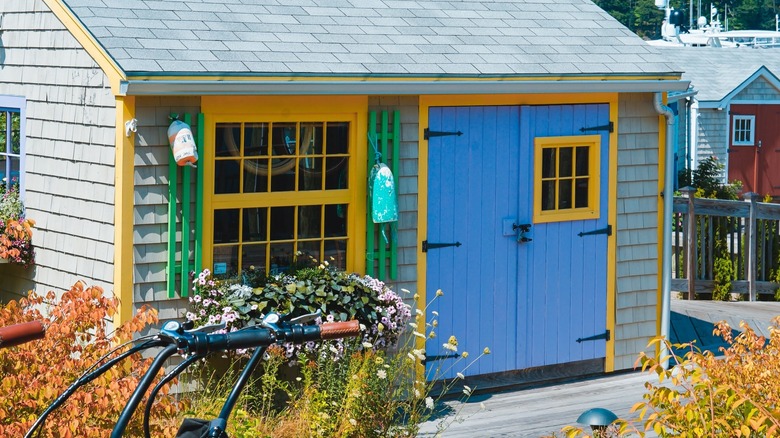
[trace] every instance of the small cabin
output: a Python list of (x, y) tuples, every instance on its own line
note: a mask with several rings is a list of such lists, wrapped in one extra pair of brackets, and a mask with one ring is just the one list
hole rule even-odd
[[(441, 333), (452, 333), (470, 351), (493, 350), (472, 372), (487, 375), (544, 367), (584, 374), (628, 369), (660, 329), (660, 264), (666, 122), (654, 103), (689, 87), (677, 67), (589, 0), (361, 2), (314, 1), (281, 7), (276, 1), (148, 2), (89, 2), (73, 0), (1, 1), (0, 108), (22, 118), (21, 187), (28, 215), (36, 220), (36, 265), (28, 270), (0, 265), (2, 292), (62, 290), (80, 279), (121, 297), (121, 320), (146, 303), (157, 308), (161, 319), (181, 318), (187, 312), (190, 271), (240, 272), (251, 267), (275, 273), (284, 270), (299, 250), (354, 272), (367, 273), (418, 295), (420, 309), (441, 289), (444, 295), (437, 303)], [(367, 184), (370, 169), (378, 160), (388, 164), (397, 180), (399, 220), (381, 229), (371, 221)], [(198, 148), (197, 167), (178, 166), (171, 156), (168, 128), (175, 119), (188, 123)], [(428, 342), (429, 362), (450, 360), (439, 339)]]

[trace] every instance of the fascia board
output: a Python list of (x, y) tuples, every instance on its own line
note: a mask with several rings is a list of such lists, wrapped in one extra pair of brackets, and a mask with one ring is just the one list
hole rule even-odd
[(507, 80), (493, 81), (487, 80), (433, 81), (429, 80), (411, 81), (310, 81), (294, 80), (288, 81), (236, 80), (128, 80), (121, 83), (120, 94), (140, 96), (149, 95), (366, 95), (436, 95), (459, 94), (516, 94), (561, 93), (634, 92), (663, 92), (688, 90), (690, 82), (683, 80), (605, 80), (593, 81), (571, 80)]

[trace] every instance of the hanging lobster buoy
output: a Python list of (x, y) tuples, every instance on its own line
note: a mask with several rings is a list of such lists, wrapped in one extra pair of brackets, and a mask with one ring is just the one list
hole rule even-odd
[(168, 128), (168, 138), (174, 159), (179, 166), (189, 165), (195, 167), (194, 163), (198, 160), (197, 147), (194, 142), (194, 138), (189, 125), (179, 120), (174, 120)]
[(373, 166), (370, 177), (370, 191), (372, 202), (372, 218), (374, 223), (379, 223), (394, 222), (398, 220), (398, 210), (397, 199), (393, 175), (389, 167), (381, 162)]

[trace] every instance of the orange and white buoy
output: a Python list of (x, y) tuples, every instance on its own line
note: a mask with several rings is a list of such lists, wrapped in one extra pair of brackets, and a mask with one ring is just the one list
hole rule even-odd
[(194, 138), (189, 125), (179, 120), (174, 120), (168, 128), (168, 138), (174, 159), (179, 166), (188, 165), (194, 167), (198, 159), (197, 151), (197, 147), (194, 141)]

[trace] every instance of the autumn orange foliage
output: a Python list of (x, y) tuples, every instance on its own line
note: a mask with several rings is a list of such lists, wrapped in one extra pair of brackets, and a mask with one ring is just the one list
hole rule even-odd
[[(104, 296), (104, 291), (98, 287), (87, 287), (83, 282), (78, 282), (58, 299), (52, 291), (44, 297), (31, 292), (26, 299), (10, 302), (0, 307), (0, 327), (33, 320), (42, 321), (47, 328), (45, 338), (0, 351), (0, 437), (22, 437), (47, 406), (100, 357), (121, 341), (127, 340), (150, 324), (157, 322), (156, 312), (148, 307), (140, 310), (133, 319), (109, 334), (109, 320), (117, 314), (118, 299)], [(108, 436), (121, 411), (151, 360), (138, 357), (129, 358), (78, 391), (61, 407), (50, 416), (44, 426), (41, 436), (76, 437), (103, 437)], [(180, 409), (164, 387), (155, 404), (151, 422), (154, 435), (173, 436), (178, 426), (173, 418)], [(141, 415), (136, 415), (126, 436), (141, 436)]]
[[(16, 263), (28, 266), (33, 263), (34, 256), (31, 245), (32, 233), (32, 229), (35, 224), (34, 220), (27, 218), (28, 219), (12, 220), (6, 222), (4, 228), (0, 230), (0, 258), (4, 259), (8, 259)], [(4, 223), (0, 219), (0, 224)]]

